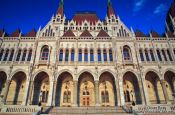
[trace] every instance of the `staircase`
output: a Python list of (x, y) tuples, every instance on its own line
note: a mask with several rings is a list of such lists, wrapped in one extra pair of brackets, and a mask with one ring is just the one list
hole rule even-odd
[(127, 115), (131, 113), (126, 113), (122, 107), (54, 107), (52, 108), (43, 108), (43, 113), (53, 115), (117, 115), (115, 114), (120, 115)]

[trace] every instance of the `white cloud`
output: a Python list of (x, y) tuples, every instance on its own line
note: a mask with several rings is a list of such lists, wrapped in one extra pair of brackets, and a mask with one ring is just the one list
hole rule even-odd
[(145, 0), (136, 0), (136, 2), (135, 2), (133, 11), (136, 12), (140, 10), (141, 10), (144, 5), (144, 3), (147, 1)]
[(162, 14), (166, 12), (167, 10), (167, 6), (166, 5), (161, 3), (161, 4), (158, 5), (155, 9), (153, 13), (156, 14)]

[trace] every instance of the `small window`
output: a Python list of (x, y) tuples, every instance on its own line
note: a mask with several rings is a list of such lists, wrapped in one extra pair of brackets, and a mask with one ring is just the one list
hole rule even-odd
[(92, 48), (90, 51), (90, 61), (93, 62), (94, 62), (94, 53)]
[(48, 60), (49, 52), (48, 46), (45, 46), (42, 48), (41, 57), (40, 59), (43, 60)]
[(9, 61), (12, 61), (13, 59), (14, 53), (14, 49), (12, 49), (10, 55)]
[(101, 51), (102, 50), (98, 49), (98, 61), (101, 62)]
[(109, 56), (111, 63), (113, 60), (113, 56), (112, 49), (110, 49), (109, 52)]
[(85, 49), (84, 54), (84, 61), (87, 62), (88, 62), (88, 51), (89, 50)]
[(69, 59), (69, 51), (70, 50), (66, 49), (65, 60), (66, 61), (70, 60)]
[(107, 53), (105, 48), (103, 51), (104, 62), (105, 61), (106, 63), (107, 59)]
[(74, 61), (75, 53), (73, 48), (71, 51), (71, 61)]
[(27, 51), (28, 50), (24, 49), (22, 57), (22, 61), (25, 61), (26, 56), (27, 52)]
[(3, 61), (7, 61), (7, 60), (9, 53), (9, 49), (6, 49), (5, 55)]
[(32, 53), (32, 49), (30, 49), (29, 52), (28, 56), (27, 61), (31, 61)]
[(131, 60), (131, 53), (129, 47), (125, 46), (124, 47), (123, 52), (124, 60)]
[(79, 49), (79, 56), (78, 60), (79, 58), (79, 62), (82, 62), (82, 51), (83, 50)]
[(20, 61), (21, 51), (21, 49), (19, 49), (18, 52), (16, 59), (16, 61)]
[(63, 50), (61, 48), (59, 56), (59, 61), (63, 61)]
[(142, 50), (141, 49), (139, 50), (140, 56), (141, 61), (144, 61), (144, 58)]

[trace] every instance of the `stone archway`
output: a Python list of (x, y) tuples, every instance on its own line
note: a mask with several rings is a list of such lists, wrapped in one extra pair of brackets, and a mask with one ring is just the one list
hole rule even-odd
[(99, 97), (101, 105), (102, 106), (113, 106), (117, 105), (117, 94), (115, 85), (115, 81), (114, 77), (111, 73), (107, 72), (105, 72), (101, 74), (99, 81)]
[(169, 101), (173, 102), (173, 96), (172, 95), (175, 91), (175, 73), (171, 72), (172, 71), (167, 71), (164, 76), (166, 89), (168, 94), (169, 100)]
[(89, 72), (85, 72), (81, 74), (78, 81), (78, 102), (79, 106), (95, 106), (95, 92), (94, 79), (92, 75), (92, 74), (89, 73)]
[(7, 97), (6, 102), (7, 105), (18, 105), (22, 104), (23, 98), (25, 91), (26, 78), (26, 74), (25, 73), (20, 71), (21, 72), (17, 72), (16, 75), (15, 73), (11, 80), (11, 82), (9, 88)]
[(152, 71), (148, 71), (150, 72), (147, 72), (146, 77), (145, 77), (147, 89), (150, 103), (152, 104), (156, 104), (165, 103), (165, 101), (163, 93), (162, 87), (160, 83), (160, 79), (156, 73)]
[(55, 101), (55, 106), (61, 106), (68, 107), (72, 106), (73, 100), (73, 78), (71, 74), (67, 72), (62, 72), (64, 73), (60, 74), (57, 80), (56, 88)]
[(34, 89), (32, 93), (33, 95), (32, 101), (32, 105), (39, 105), (37, 104), (45, 105), (47, 104), (49, 92), (50, 86), (49, 82), (49, 78), (48, 74), (44, 72), (41, 72), (37, 74), (34, 80)]
[(125, 103), (130, 105), (132, 104), (136, 105), (134, 104), (141, 104), (142, 102), (141, 95), (139, 87), (138, 80), (135, 74), (131, 72), (126, 72), (123, 77), (123, 85), (124, 93)]
[[(3, 95), (4, 91), (7, 78), (7, 76), (5, 72), (1, 71), (0, 72), (0, 95)], [(1, 97), (0, 96), (0, 98), (1, 98)]]

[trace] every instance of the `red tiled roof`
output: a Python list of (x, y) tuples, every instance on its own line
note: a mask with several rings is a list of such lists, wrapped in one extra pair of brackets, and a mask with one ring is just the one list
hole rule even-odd
[(167, 32), (168, 37), (172, 38), (175, 37), (175, 35), (170, 31)]
[(4, 30), (0, 30), (0, 37), (2, 37), (4, 32)]
[(139, 30), (138, 29), (135, 33), (136, 37), (146, 37), (146, 35), (142, 32)]
[(64, 37), (75, 37), (74, 33), (70, 30), (66, 31), (63, 36)]
[(115, 13), (113, 8), (112, 5), (108, 5), (107, 14), (109, 18), (112, 14), (113, 15), (115, 16)]
[(83, 21), (84, 23), (85, 19), (86, 21), (91, 22), (89, 23), (95, 25), (96, 23), (99, 19), (96, 14), (92, 13), (87, 13), (89, 12), (85, 13), (79, 13), (74, 15), (73, 20), (77, 22), (76, 23), (81, 25)]
[(57, 14), (61, 15), (62, 17), (64, 13), (64, 9), (63, 6), (59, 6), (58, 11), (57, 9)]
[(58, 8), (57, 13), (58, 14), (62, 16), (64, 15), (64, 8), (63, 3), (64, 5), (63, 0), (61, 0)]
[(152, 37), (160, 37), (160, 36), (157, 32), (153, 31), (151, 33)]
[(92, 36), (88, 30), (86, 30), (83, 32), (82, 33), (80, 36), (81, 37), (92, 37)]
[(25, 37), (36, 37), (36, 31), (34, 29), (32, 30), (25, 35)]
[(20, 30), (18, 29), (9, 36), (11, 37), (19, 37), (20, 33)]
[(98, 33), (97, 37), (110, 37), (103, 29)]

